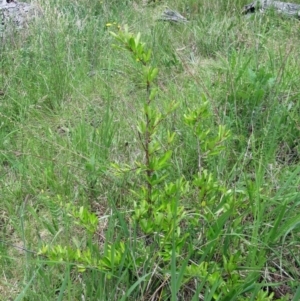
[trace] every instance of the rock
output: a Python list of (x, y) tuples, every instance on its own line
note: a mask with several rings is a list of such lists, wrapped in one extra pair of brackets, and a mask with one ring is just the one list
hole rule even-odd
[(273, 9), (279, 13), (289, 16), (300, 18), (300, 5), (298, 4), (291, 3), (272, 0), (258, 0), (256, 1), (244, 6), (244, 8), (242, 12), (244, 14), (252, 13), (258, 11), (264, 12), (265, 10), (269, 9)]
[(0, 0), (2, 3), (0, 1), (0, 33), (4, 33), (12, 27), (19, 29), (23, 28), (27, 25), (29, 20), (30, 20), (41, 13), (41, 10), (35, 5), (29, 3), (21, 2), (14, 0)]

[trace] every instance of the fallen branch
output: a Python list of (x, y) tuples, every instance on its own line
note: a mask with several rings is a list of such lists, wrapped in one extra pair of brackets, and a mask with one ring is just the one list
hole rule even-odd
[(160, 18), (158, 20), (162, 21), (166, 21), (178, 23), (185, 23), (189, 21), (179, 13), (176, 11), (168, 9), (166, 9), (162, 14)]

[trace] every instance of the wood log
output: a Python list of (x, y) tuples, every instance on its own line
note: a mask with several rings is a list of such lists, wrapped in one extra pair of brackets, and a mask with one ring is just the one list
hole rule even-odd
[(300, 19), (300, 5), (298, 4), (291, 3), (272, 0), (258, 0), (244, 6), (244, 8), (242, 12), (244, 14), (252, 13), (258, 11), (263, 12), (269, 9), (273, 9), (277, 12), (284, 15), (294, 17), (296, 17)]

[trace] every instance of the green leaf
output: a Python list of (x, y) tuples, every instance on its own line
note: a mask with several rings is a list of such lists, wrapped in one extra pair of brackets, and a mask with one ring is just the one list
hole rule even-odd
[(172, 152), (173, 151), (169, 150), (158, 160), (158, 164), (157, 164), (159, 169), (161, 169), (165, 167), (167, 162), (171, 158), (172, 154)]
[(69, 281), (70, 271), (70, 266), (68, 265), (65, 272), (64, 280), (60, 288), (59, 297), (58, 295), (57, 301), (61, 301), (64, 300), (64, 293), (67, 287), (68, 281)]
[(36, 270), (31, 278), (28, 282), (24, 289), (21, 292), (14, 300), (15, 301), (20, 301), (24, 300), (24, 297), (27, 291), (30, 287), (32, 283), (36, 277), (37, 275), (38, 277), (39, 271), (44, 265), (45, 264), (41, 264)]
[(276, 241), (281, 237), (283, 236), (285, 238), (288, 234), (290, 232), (300, 224), (300, 215), (296, 215), (295, 217), (289, 218), (283, 223), (282, 227), (277, 230), (274, 241)]
[(141, 219), (140, 221), (140, 225), (143, 231), (147, 234), (148, 234), (152, 232), (153, 232), (153, 222), (148, 219)]
[(135, 44), (138, 45), (142, 45), (142, 46), (144, 45), (140, 44), (140, 39), (141, 35), (140, 32), (139, 32), (136, 37), (135, 40)]
[(168, 129), (167, 135), (168, 135), (167, 141), (169, 145), (170, 144), (173, 142), (173, 141), (176, 133), (174, 132), (171, 133)]
[(128, 44), (131, 50), (134, 51), (136, 50), (136, 46), (135, 41), (133, 37), (130, 37), (128, 41)]
[(157, 77), (158, 73), (158, 68), (153, 68), (151, 72), (150, 70), (149, 81), (151, 82)]
[(153, 100), (157, 94), (158, 90), (157, 88), (153, 88), (151, 91), (149, 98), (151, 100)]
[(107, 257), (103, 257), (102, 259), (101, 257), (99, 268), (101, 271), (103, 266), (104, 267), (111, 269), (109, 268), (112, 268), (111, 260)]
[(115, 32), (109, 31), (109, 32), (113, 37), (118, 38), (118, 36)]
[(296, 301), (300, 300), (300, 286), (299, 286), (292, 300), (292, 301)]
[(151, 182), (152, 187), (153, 186), (157, 185), (163, 182), (168, 176), (168, 174), (161, 176), (157, 176), (156, 174), (152, 174), (154, 175), (149, 179), (147, 179), (150, 184)]
[(148, 52), (143, 54), (143, 59), (145, 63), (149, 62), (149, 61), (151, 57), (151, 51), (149, 48)]
[(155, 221), (154, 221), (156, 225), (159, 225), (157, 226), (161, 225), (162, 221), (163, 221), (164, 215), (160, 212), (156, 212), (155, 215)]
[(152, 273), (147, 273), (149, 274), (146, 274), (140, 278), (134, 283), (124, 295), (120, 301), (124, 301), (127, 300), (127, 299), (134, 290), (134, 289), (140, 285), (140, 283), (141, 283)]

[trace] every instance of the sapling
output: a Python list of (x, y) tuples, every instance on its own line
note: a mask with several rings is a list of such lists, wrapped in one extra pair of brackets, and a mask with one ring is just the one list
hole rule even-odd
[[(165, 280), (158, 279), (155, 290), (161, 290), (161, 297), (169, 294), (165, 281), (171, 281), (171, 290), (172, 300), (177, 300), (177, 294), (182, 285), (192, 281), (199, 284), (193, 299), (199, 299), (200, 291), (206, 300), (235, 300), (241, 290), (241, 277), (237, 270), (237, 264), (241, 257), (240, 253), (226, 255), (220, 249), (220, 244), (226, 231), (225, 226), (235, 213), (235, 197), (231, 190), (222, 185), (206, 167), (209, 159), (223, 151), (225, 141), (230, 137), (230, 133), (220, 124), (215, 132), (207, 125), (211, 117), (208, 101), (203, 97), (197, 109), (188, 111), (184, 116), (185, 124), (194, 136), (198, 145), (198, 173), (193, 175), (193, 181), (189, 182), (182, 175), (174, 180), (172, 173), (172, 145), (176, 137), (175, 133), (164, 129), (165, 121), (178, 106), (178, 102), (170, 101), (165, 112), (161, 112), (156, 102), (159, 98), (158, 88), (156, 84), (159, 69), (152, 65), (151, 51), (140, 40), (140, 34), (135, 35), (129, 32), (128, 26), (111, 33), (117, 42), (114, 47), (130, 53), (140, 71), (145, 97), (136, 128), (139, 143), (144, 157), (132, 165), (111, 163), (114, 175), (121, 176), (125, 173), (134, 173), (140, 184), (131, 190), (133, 201), (133, 209), (129, 214), (129, 219), (122, 220), (123, 225), (128, 223), (128, 229), (138, 229), (137, 233), (131, 234), (134, 241), (125, 242), (118, 238), (106, 242), (104, 249), (98, 258), (92, 257), (92, 249), (83, 250), (58, 246), (44, 246), (39, 253), (47, 256), (52, 260), (73, 262), (81, 273), (90, 268), (98, 270), (105, 274), (107, 279), (117, 278), (117, 273), (123, 271), (138, 280), (132, 287), (145, 280), (150, 281), (147, 273), (145, 262), (151, 270), (152, 265), (157, 267)], [(98, 218), (83, 207), (78, 210), (73, 206), (66, 207), (77, 223), (92, 235), (96, 230)], [(183, 203), (184, 198), (194, 193), (198, 202), (192, 210)], [(203, 233), (201, 237), (203, 246), (201, 250), (194, 248), (193, 242), (200, 237), (198, 233)], [(267, 301), (269, 297), (261, 292), (258, 300)], [(130, 288), (124, 296), (130, 295)], [(141, 278), (140, 271), (145, 272)], [(134, 245), (134, 251), (130, 248)], [(219, 256), (221, 260), (215, 259)]]

